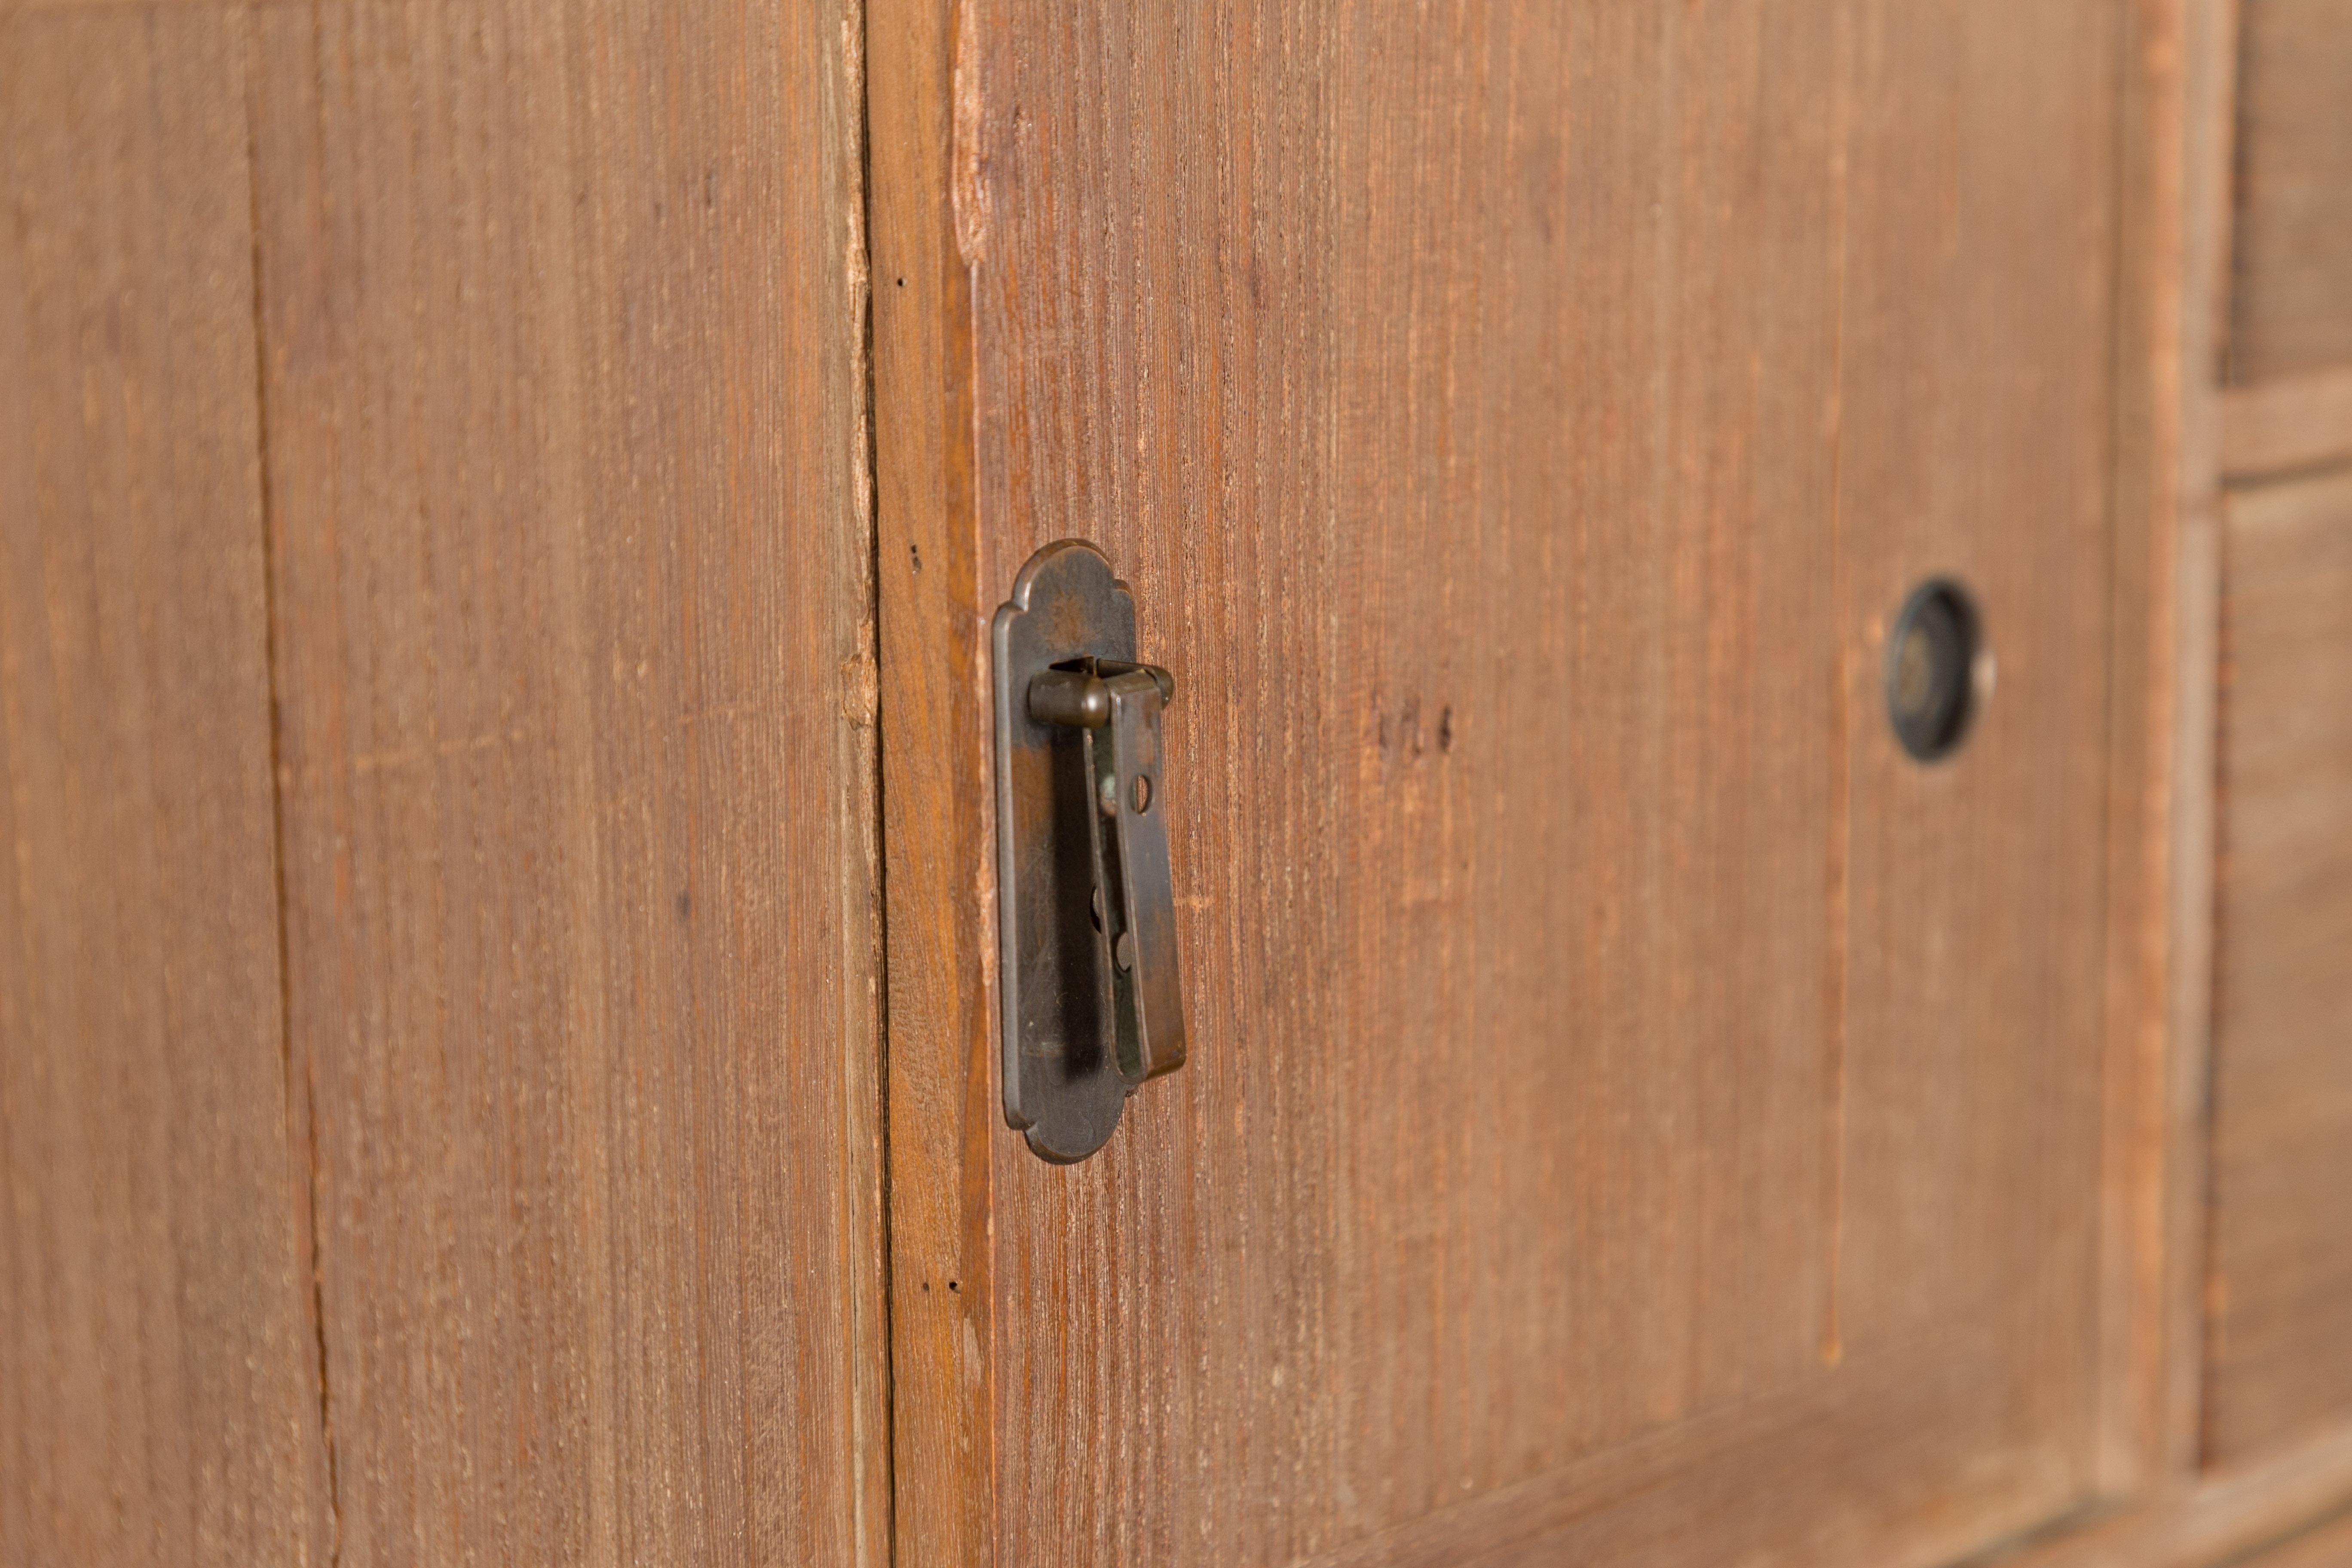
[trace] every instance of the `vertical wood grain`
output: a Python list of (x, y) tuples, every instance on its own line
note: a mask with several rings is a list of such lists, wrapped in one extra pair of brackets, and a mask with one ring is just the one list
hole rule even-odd
[(983, 636), (973, 483), (971, 298), (953, 196), (960, 137), (955, 84), (986, 36), (952, 0), (878, 0), (868, 8), (867, 93), (871, 178), (880, 712), (887, 903), (894, 1547), (899, 1562), (981, 1568), (993, 1559), (992, 1140), (1003, 1118), (993, 1081), (986, 968), (994, 952), (992, 912), (982, 878), (992, 860), (988, 819), (971, 807), (986, 798)]
[[(1072, 533), (1097, 540), (1137, 587), (1144, 647), (1177, 673), (1167, 787), (1195, 1051), (1090, 1163), (1048, 1170), (999, 1127), (955, 1169), (943, 1123), (892, 1161), (898, 1214), (931, 1214), (935, 1246), (988, 1268), (960, 1373), (901, 1389), (900, 1418), (960, 1440), (921, 1528), (990, 1509), (1001, 1561), (1515, 1561), (1581, 1549), (1657, 1562), (1817, 1552), (1925, 1563), (2049, 1517), (2093, 1488), (2103, 1080), (2118, 8), (1941, 5), (1458, 6), (1416, 19), (1264, 5), (1220, 14), (974, 3), (927, 36), (951, 58), (952, 157), (877, 168), (926, 185), (971, 270), (977, 573), (964, 603), (954, 489), (925, 492), (958, 574), (919, 591), (885, 552), (884, 600), (950, 594), (919, 638), (887, 643), (886, 691), (967, 680), (940, 710), (961, 735), (986, 686), (968, 639), (1033, 547)], [(1960, 571), (1985, 598), (2003, 674), (1971, 750), (1931, 774), (1895, 755), (1878, 704), (1879, 639), (1905, 587), (1930, 571)], [(986, 777), (973, 773), (893, 858), (984, 874)], [(976, 1060), (956, 1017), (924, 1016), (933, 1069)], [(969, 1537), (908, 1534), (909, 1562), (974, 1561)], [(957, 356), (953, 286), (937, 286), (927, 319)], [(984, 942), (925, 949), (984, 975)], [(971, 1400), (993, 1411), (974, 1455)]]
[(26, 1565), (317, 1563), (331, 1546), (300, 1153), (290, 1137), (283, 1051), (268, 679), (264, 512), (258, 465), (242, 16), (228, 8), (0, 17), (0, 1560)]
[(2352, 479), (2340, 475), (2238, 492), (2230, 499), (2225, 533), (2219, 900), (2214, 1054), (2214, 1179), (2206, 1449), (2210, 1462), (2243, 1461), (2320, 1424), (2352, 1417), (2352, 989), (2344, 959), (2352, 949)]
[(291, 1048), (315, 1142), (329, 1413), (339, 1464), (342, 1562), (878, 1563), (887, 1554), (888, 1444), (881, 1244), (877, 840), (857, 8), (612, 3), (552, 8), (488, 0), (364, 0), (257, 16), (255, 156), (280, 700)]
[[(1088, 532), (1138, 584), (1145, 641), (1180, 681), (1171, 798), (1197, 1050), (1096, 1163), (1065, 1173), (1001, 1155), (1006, 1386), (1045, 1389), (999, 1430), (1004, 1542), (1047, 1532), (1087, 1554), (1277, 1563), (1522, 1481), (1656, 1424), (1803, 1375), (1827, 1315), (1829, 1236), (1818, 1108), (1833, 767), (1749, 768), (1775, 729), (1818, 728), (1832, 706), (1831, 449), (1820, 434), (1832, 384), (1842, 12), (1773, 24), (1744, 7), (1685, 26), (1669, 16), (1479, 8), (1443, 48), (1425, 49), (1403, 19), (1356, 27), (1267, 6), (1230, 36), (1021, 16), (1019, 72), (1071, 85), (1036, 109), (1038, 153), (1003, 144), (982, 261), (982, 495), (992, 584), (1055, 533)], [(1742, 279), (1772, 277), (1776, 310), (1753, 313), (1712, 279), (1729, 258)], [(1108, 1449), (1117, 1479), (1090, 1490), (1060, 1483), (1079, 1453)], [(1703, 1075), (1696, 1056), (1726, 1027), (1751, 1044)], [(1058, 252), (1059, 229), (1106, 236), (1099, 251)]]
[(2201, 1394), (2211, 922), (2212, 748), (2222, 417), (2218, 378), (2226, 308), (2236, 0), (2140, 0), (2129, 9), (2123, 87), (2116, 376), (2115, 672), (2110, 718), (2107, 1037), (2109, 1043), (2103, 1252), (2102, 1488), (2168, 1515), (2181, 1506), (2198, 1467)]
[[(1841, 1320), (1853, 1346), (1981, 1313), (2007, 1324), (2000, 1366), (2014, 1425), (2008, 1436), (2052, 1503), (2086, 1483), (2086, 1347), (2094, 1342), (2101, 1111), (2109, 632), (2116, 78), (2117, 9), (1888, 5), (1865, 7), (1852, 158), (1838, 506), (1853, 649), (1843, 1223)], [(1885, 715), (1884, 632), (1909, 586), (1936, 573), (1963, 582), (1979, 606), (1994, 669), (1975, 731), (1951, 760), (1921, 767), (1892, 745)], [(2002, 263), (2032, 250), (2041, 258), (2030, 272)]]

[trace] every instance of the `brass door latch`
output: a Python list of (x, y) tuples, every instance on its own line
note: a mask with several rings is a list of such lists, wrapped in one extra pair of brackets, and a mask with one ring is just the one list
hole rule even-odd
[(1116, 1127), (1127, 1096), (1147, 1080), (1182, 1065), (1186, 1048), (1165, 814), (1163, 711), (1175, 691), (1168, 671), (1136, 661), (1133, 596), (1092, 544), (1066, 540), (1042, 548), (1024, 567), (993, 623), (1003, 1084), (1005, 1118), (1045, 1160), (1075, 1163), (1099, 1149)]

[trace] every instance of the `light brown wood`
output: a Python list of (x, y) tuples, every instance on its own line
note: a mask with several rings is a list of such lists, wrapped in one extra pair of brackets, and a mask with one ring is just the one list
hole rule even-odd
[(2263, 1552), (2247, 1560), (2247, 1568), (2344, 1568), (2352, 1563), (2352, 1519), (2340, 1517), (2305, 1534), (2298, 1535), (2268, 1551)]
[[(1949, 1561), (2199, 1565), (2277, 1542), (2352, 1492), (2336, 1145), (2330, 998), (2294, 880), (2329, 858), (2263, 835), (2345, 818), (2336, 680), (2349, 480), (2243, 493), (2234, 528), (2211, 1410), (2200, 1413), (2218, 481), (2336, 463), (2350, 453), (2341, 368), (2261, 369), (2326, 337), (2329, 166), (2307, 83), (2343, 8), (2254, 0), (2240, 375), (2217, 420), (2227, 0), (1691, 7), (1472, 5), (1448, 23), (1245, 8), (1225, 16), (920, 0), (757, 16), (417, 0), (312, 6), (0, 2), (8, 228), (1, 242), (0, 556), (0, 813), (12, 850), (0, 999), (0, 1559), (42, 1561), (885, 1560), (918, 1563)], [(1034, 542), (1097, 537), (1140, 586), (1147, 647), (1179, 668), (1178, 850), (1197, 1054), (1089, 1168), (1045, 1172), (1003, 1130), (992, 1077), (982, 620)], [(1885, 743), (1876, 639), (1903, 585), (1957, 569), (1990, 610), (2000, 685), (1962, 759), (1922, 773)], [(870, 47), (877, 429), (865, 404), (861, 51)], [(880, 1018), (887, 1000), (895, 1275), (882, 1268)], [(281, 738), (288, 950), (282, 975), (270, 758)], [(2258, 1562), (2336, 1561), (2325, 1528)]]
[(2230, 501), (2224, 566), (2224, 698), (2221, 748), (2221, 822), (2216, 1027), (2214, 1164), (2207, 1447), (2214, 1459), (2240, 1460), (2315, 1422), (2352, 1420), (2352, 980), (2344, 959), (2352, 950), (2352, 475), (2238, 492)]
[(16, 15), (35, 16), (65, 13), (114, 12), (118, 22), (133, 20), (154, 9), (204, 11), (215, 14), (247, 12), (254, 4), (299, 4), (300, 0), (0, 0), (0, 22)]
[[(2112, 704), (2141, 698), (2113, 679), (2113, 563), (2118, 530), (2111, 469), (2120, 195), (2114, 163), (2090, 149), (2117, 125), (2128, 8), (1891, 5), (1863, 10), (1864, 112), (1852, 129), (1838, 440), (1848, 711), (1846, 1081), (1837, 1112), (1846, 1147), (1839, 1290), (1850, 1343), (1904, 1333), (1951, 1338), (1960, 1318), (1991, 1317), (2011, 1423), (1934, 1483), (1957, 1490), (1961, 1472), (2009, 1460), (2048, 1489), (2019, 1489), (2004, 1520), (2084, 1500), (2099, 1483), (2097, 1420), (2101, 1171), (2096, 1139), (2106, 1128), (2105, 846)], [(1969, 747), (1940, 768), (1916, 767), (1889, 743), (1880, 692), (1884, 621), (1909, 582), (1930, 570), (1957, 574), (1980, 599), (1998, 683)], [(1801, 731), (1772, 738), (1801, 752)]]
[(2273, 1542), (2344, 1507), (2352, 1497), (2352, 1427), (2338, 1426), (2275, 1448), (2252, 1464), (2216, 1466), (2185, 1480), (2169, 1480), (2139, 1503), (2064, 1521), (2029, 1542), (2011, 1544), (1986, 1554), (1981, 1563), (2007, 1568), (2212, 1568)]
[(2328, 368), (2352, 368), (2352, 0), (2241, 0), (2237, 214), (2229, 380), (2243, 385)]
[(2280, 475), (2287, 471), (2352, 462), (2352, 367), (2232, 389), (2224, 401), (2224, 468), (2233, 479), (2247, 480)]
[(271, 776), (264, 515), (258, 478), (242, 21), (227, 10), (0, 18), (0, 1560), (14, 1564), (290, 1564), (325, 1562), (331, 1539), (309, 1263), (307, 1194), (287, 1116)]
[(2117, 334), (2114, 701), (2110, 710), (2108, 1085), (2103, 1224), (2101, 1489), (2158, 1513), (2173, 1510), (2197, 1476), (2202, 1353), (2210, 997), (2212, 725), (2217, 613), (2220, 410), (2215, 377), (2226, 293), (2235, 15), (2233, 0), (2140, 0), (2128, 13), (2125, 57)]
[[(1157, 12), (1002, 5), (877, 8), (874, 34), (904, 30), (930, 109), (877, 109), (877, 215), (908, 180), (908, 256), (947, 268), (950, 235), (971, 265), (976, 483), (969, 502), (884, 442), (884, 625), (920, 591), (950, 597), (885, 644), (885, 715), (903, 686), (945, 746), (971, 747), (985, 688), (975, 633), (1035, 543), (1090, 536), (1137, 585), (1146, 648), (1178, 675), (1169, 795), (1193, 1033), (1192, 1065), (1141, 1094), (1105, 1154), (1067, 1172), (1035, 1163), (965, 1077), (913, 1132), (892, 1106), (898, 1245), (952, 1259), (986, 1302), (931, 1316), (898, 1418), (935, 1460), (899, 1514), (906, 1562), (1507, 1561), (1611, 1542), (1636, 1562), (1829, 1551), (1874, 1562), (1930, 1562), (2075, 1506), (2096, 1486), (2107, 693), (2119, 9), (1937, 5), (1473, 8), (1437, 38), (1400, 20), (1251, 8), (1212, 30)], [(1987, 603), (2000, 687), (1964, 755), (1931, 772), (1895, 756), (1879, 709), (1880, 636), (1905, 588), (1929, 571), (1962, 573)], [(956, 895), (984, 866), (988, 780), (961, 750), (891, 811), (892, 896)], [(954, 1005), (894, 1021), (894, 1070), (987, 1071), (961, 976), (984, 974), (989, 933), (928, 927), (907, 949)], [(950, 450), (963, 319), (955, 279), (917, 275), (913, 323), (892, 328), (893, 262), (877, 333)], [(888, 468), (907, 465), (906, 539), (934, 529), (957, 574), (934, 591), (896, 561)], [(1655, 1441), (1666, 1498), (1625, 1483)], [(960, 579), (967, 503), (979, 519), (972, 596)], [(929, 136), (894, 163), (890, 126)]]
[(2171, 763), (2168, 799), (2171, 936), (2166, 962), (2170, 1032), (2165, 1140), (2166, 1395), (2160, 1429), (2166, 1471), (2176, 1479), (2202, 1457), (2205, 1275), (2210, 1197), (2211, 1039), (2217, 807), (2214, 790), (2221, 610), (2221, 417), (2217, 389), (2225, 339), (2232, 226), (2226, 219), (2235, 110), (2233, 60), (2239, 0), (2189, 0), (2183, 215), (2180, 489), (2172, 524), (2178, 532)]
[(880, 1563), (887, 1554), (888, 1448), (881, 1246), (877, 831), (856, 9), (368, 0), (257, 15), (254, 143), (282, 754), (291, 1048), (315, 1145), (328, 1391), (345, 1563)]

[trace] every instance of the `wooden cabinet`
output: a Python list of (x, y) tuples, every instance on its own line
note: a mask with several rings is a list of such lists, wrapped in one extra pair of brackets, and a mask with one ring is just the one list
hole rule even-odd
[(242, 34), (216, 16), (176, 10), (0, 16), (0, 138), (8, 217), (0, 229), (0, 1562), (270, 1563), (323, 1560), (331, 1538), (302, 1143), (289, 1117), (278, 909), (265, 493), (260, 472)]
[(2352, 1558), (2352, 1522), (2339, 1520), (2294, 1538), (2251, 1559), (2252, 1568), (2334, 1568)]
[(888, 1543), (871, 565), (866, 517), (856, 65), (852, 11), (450, 4), (12, 7), (0, 20), (9, 223), (2, 227), (0, 705), (8, 788), (0, 1205), (0, 1561), (10, 1564), (881, 1562)]
[[(2100, 1135), (2104, 710), (2107, 698), (2116, 11), (1978, 5), (1673, 10), (1549, 5), (1465, 12), (1439, 49), (1410, 12), (1196, 29), (1121, 7), (1008, 6), (965, 80), (973, 443), (968, 626), (1055, 536), (1096, 539), (1134, 584), (1144, 642), (1176, 675), (1169, 797), (1193, 1061), (1140, 1095), (1102, 1157), (1056, 1170), (1000, 1133), (893, 1173), (902, 1205), (933, 1181), (971, 1194), (958, 1292), (929, 1267), (895, 1275), (903, 1316), (960, 1313), (993, 1385), (959, 1454), (902, 1449), (903, 1485), (985, 1489), (1003, 1562), (1469, 1562), (1498, 1550), (1631, 1563), (1846, 1551), (1871, 1562), (1939, 1561), (2076, 1506), (2092, 1484)], [(1904, 756), (1884, 717), (1884, 630), (1914, 583), (1943, 574), (1969, 584), (2000, 663), (2000, 688), (1959, 754), (1928, 768)], [(989, 789), (981, 773), (887, 820), (891, 840), (977, 843)], [(921, 666), (961, 669), (967, 713), (982, 675), (937, 624)], [(885, 531), (884, 615), (916, 564)]]
[[(1328, 7), (903, 0), (801, 6), (351, 0), (333, 5), (44, 2), (0, 9), (0, 816), (9, 846), (0, 928), (0, 1563), (1797, 1563), (2324, 1562), (2352, 1486), (2344, 969), (2352, 361), (2329, 349), (2332, 79), (2352, 8), (2318, 0), (1736, 0)], [(1144, 651), (1175, 677), (1163, 783), (1192, 1051), (1086, 1163), (1048, 1165), (1006, 1124), (999, 1081), (989, 618), (1038, 545), (1090, 539), (1133, 586)], [(1960, 743), (1923, 762), (1889, 725), (1900, 606), (1931, 580), (1964, 595), (1981, 639)]]
[(567, 1560), (877, 1559), (887, 1534), (878, 1046), (870, 554), (863, 516), (854, 77), (828, 8), (545, 11), (439, 4), (255, 16), (252, 136), (275, 637), (288, 1046), (310, 1143), (326, 1414), (338, 1462), (341, 1561), (453, 1562), (475, 1552)]
[(2239, 100), (2228, 369), (2232, 383), (2252, 384), (2352, 366), (2352, 299), (2346, 290), (2346, 258), (2352, 256), (2352, 147), (2345, 138), (2343, 118), (2347, 82), (2352, 80), (2352, 29), (2342, 0), (2240, 0)]
[(2217, 1458), (2240, 1459), (2314, 1424), (2352, 1414), (2352, 986), (2344, 960), (2352, 951), (2352, 483), (2339, 476), (2252, 487), (2231, 497), (2225, 523), (2222, 632), (2224, 651), (2215, 1036), (2214, 1234), (2209, 1445)]
[(2352, 5), (2266, 2), (2244, 12), (2227, 441), (2228, 491), (2221, 529), (2210, 1286), (2206, 1450), (2216, 1463), (2244, 1464), (2307, 1445), (2352, 1419), (2352, 163), (2344, 121), (2352, 70)]

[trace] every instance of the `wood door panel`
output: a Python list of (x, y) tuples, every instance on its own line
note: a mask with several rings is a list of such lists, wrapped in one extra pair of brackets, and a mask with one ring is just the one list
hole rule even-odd
[(2223, 538), (2223, 660), (2212, 1147), (2213, 1171), (2206, 1443), (2209, 1459), (2241, 1461), (2316, 1423), (2352, 1416), (2352, 988), (2344, 960), (2352, 944), (2352, 479), (2337, 475), (2240, 491), (2229, 500)]
[(855, 9), (366, 1), (257, 11), (255, 157), (282, 734), (291, 1051), (315, 1109), (325, 1348), (345, 1563), (875, 1563), (887, 1556), (888, 1479), (882, 1315), (870, 535), (866, 517)]
[(2352, 0), (2240, 0), (2237, 172), (2228, 362), (2229, 380), (2246, 384), (2352, 364)]
[[(2118, 102), (2112, 76), (2095, 67), (2117, 13), (2089, 7), (1887, 6), (1864, 12), (1851, 160), (1837, 510), (1850, 667), (1850, 795), (1842, 828), (1845, 866), (1843, 1065), (1840, 1340), (1926, 1331), (1967, 1311), (2000, 1314), (2014, 1326), (2020, 1426), (2066, 1453), (2077, 1443), (2095, 1312), (2102, 923), (2109, 647), (2108, 415), (2115, 210), (2106, 147)], [(1908, 588), (1930, 574), (1955, 577), (1976, 597), (1992, 660), (1990, 700), (1955, 758), (1922, 768), (1891, 744), (1882, 693), (1884, 632)]]
[(302, 1152), (289, 1099), (281, 1005), (263, 500), (259, 480), (243, 14), (226, 6), (0, 16), (0, 1561), (23, 1564), (324, 1563), (332, 1548)]
[[(1039, 141), (1104, 178), (1054, 195), (1113, 209), (1130, 184), (1180, 208), (1139, 223), (1029, 199), (1016, 153), (1003, 198), (1024, 217), (988, 243), (1052, 256), (1052, 229), (1218, 236), (1230, 248), (1109, 245), (1101, 285), (989, 293), (1032, 268), (982, 259), (981, 353), (984, 583), (1006, 582), (1032, 543), (1073, 531), (1097, 538), (1138, 587), (1146, 642), (1178, 675), (1172, 811), (1195, 1059), (1076, 1179), (1015, 1160), (999, 1176), (1008, 1383), (1050, 1389), (1076, 1362), (1099, 1394), (1045, 1394), (1026, 1431), (1002, 1431), (1009, 1528), (1034, 1508), (1106, 1558), (1131, 1538), (1172, 1552), (1179, 1518), (1218, 1519), (1210, 1558), (1275, 1563), (1535, 1475), (1811, 1359), (1822, 1322), (1821, 1015), (1832, 761), (1763, 777), (1739, 766), (1761, 731), (1822, 726), (1832, 702), (1832, 454), (1819, 435), (1834, 374), (1831, 167), (1839, 36), (1828, 24), (1782, 38), (1755, 68), (1811, 88), (1691, 110), (1693, 125), (1628, 112), (1596, 84), (1711, 79), (1707, 29), (1680, 40), (1655, 17), (1514, 15), (1484, 48), (1417, 52), (1405, 17), (1362, 38), (1320, 38), (1289, 79), (1265, 77), (1275, 37), (1185, 60), (1180, 39), (1142, 39), (1189, 88), (1166, 109), (1168, 158), (1236, 126), (1234, 193), (1202, 190), (1090, 137), (1082, 109), (1136, 89), (1079, 75)], [(1199, 1429), (1150, 1423), (1099, 1494), (1063, 1479), (1136, 1410), (1163, 1406), (1171, 1369), (1205, 1365)], [(1802, 279), (1769, 319), (1703, 283), (1728, 252)], [(1727, 453), (1672, 457), (1674, 421), (1703, 423), (1709, 396), (1755, 436)], [(1742, 1001), (1762, 1007), (1757, 1047), (1703, 1079), (1694, 1059)], [(1278, 1456), (1318, 1468), (1242, 1505), (1215, 1500)], [(1724, 927), (1758, 932), (1754, 972), (1699, 959)], [(1737, 178), (1768, 142), (1787, 151), (1787, 199)], [(1561, 311), (1563, 297), (1640, 300), (1653, 268), (1666, 274), (1646, 308)], [(1685, 226), (1657, 196), (1687, 177), (1710, 224)], [(1103, 410), (1053, 421), (1024, 448), (1010, 409)], [(1761, 505), (1798, 521), (1773, 552), (1748, 527)], [(1716, 353), (1756, 371), (1730, 388), (1692, 371)], [(1723, 621), (1665, 613), (1677, 589), (1723, 605)], [(1223, 1310), (1153, 1312), (1172, 1284)], [(1686, 174), (1660, 145), (1695, 139)], [(1200, 1488), (1156, 1495), (1151, 1473)]]
[[(994, 1415), (957, 1483), (992, 1500), (1000, 1562), (1458, 1561), (1613, 1541), (1641, 1562), (1826, 1550), (1868, 1562), (1928, 1561), (2061, 1510), (2088, 1487), (2096, 1290), (2116, 11), (2017, 5), (1468, 5), (1445, 17), (1006, 4), (967, 35), (958, 237), (971, 267), (978, 617), (1045, 540), (1091, 537), (1136, 586), (1145, 649), (1177, 674), (1168, 787), (1194, 1050), (1184, 1072), (1139, 1094), (1105, 1154), (1067, 1171), (1039, 1164), (1000, 1125), (959, 1172), (908, 1143), (901, 1212), (977, 1213), (962, 1243)], [(1896, 752), (1878, 696), (1885, 624), (1913, 581), (1961, 574), (1981, 600), (2001, 678), (1968, 749), (1931, 770)], [(1707, 1528), (1656, 1526), (1591, 1467), (1747, 1417), (1760, 1435), (1673, 1472)], [(1800, 1428), (1828, 1472), (1871, 1456), (1872, 1489), (1769, 1483)], [(1916, 1363), (1931, 1346), (1964, 1370), (1924, 1407), (1873, 1370)], [(909, 1420), (937, 1418), (919, 1382), (901, 1385)]]

